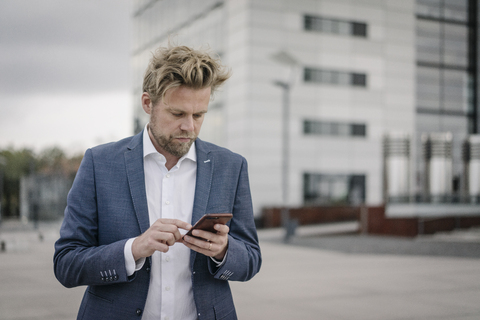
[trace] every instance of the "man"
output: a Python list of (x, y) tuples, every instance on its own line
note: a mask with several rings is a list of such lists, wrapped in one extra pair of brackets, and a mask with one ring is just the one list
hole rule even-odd
[[(141, 100), (143, 108), (150, 117), (150, 121), (141, 133), (133, 137), (87, 150), (69, 194), (59, 240), (55, 243), (54, 268), (56, 277), (66, 287), (88, 285), (78, 313), (78, 319), (237, 319), (228, 281), (248, 281), (260, 270), (261, 255), (254, 223), (246, 162), (244, 158), (225, 149), (197, 139), (212, 94), (229, 76), (222, 65), (206, 53), (181, 46), (158, 49), (152, 58), (145, 74)], [(195, 237), (182, 236), (206, 213), (233, 213), (233, 218), (227, 225), (215, 224), (216, 233), (199, 230), (192, 231)]]

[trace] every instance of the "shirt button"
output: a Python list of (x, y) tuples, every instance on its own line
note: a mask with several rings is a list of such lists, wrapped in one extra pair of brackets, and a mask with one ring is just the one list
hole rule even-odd
[(170, 257), (168, 256), (166, 256), (165, 261), (169, 262), (170, 261)]
[(169, 203), (171, 202), (167, 200), (165, 203), (167, 205), (171, 204)]
[(170, 174), (168, 174), (167, 173), (166, 178), (169, 178), (170, 176)]
[(167, 291), (170, 291), (170, 287), (166, 286), (168, 287), (165, 287), (166, 292)]

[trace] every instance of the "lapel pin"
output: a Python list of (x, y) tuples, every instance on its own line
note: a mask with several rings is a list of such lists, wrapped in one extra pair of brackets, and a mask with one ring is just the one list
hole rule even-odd
[(210, 162), (210, 159), (209, 159), (205, 161), (203, 162), (206, 163)]

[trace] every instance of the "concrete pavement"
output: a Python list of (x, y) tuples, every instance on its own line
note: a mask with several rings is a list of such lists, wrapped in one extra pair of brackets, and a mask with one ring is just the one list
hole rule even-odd
[[(395, 252), (395, 240), (404, 248), (404, 241), (411, 241), (410, 247), (424, 243), (468, 245), (464, 251), (477, 250), (480, 239), (474, 229), (469, 237), (450, 234), (411, 240), (361, 236), (343, 233), (355, 230), (355, 224), (343, 224), (318, 227), (302, 227), (289, 245), (282, 243), (282, 230), (263, 230), (259, 232), (263, 256), (262, 271), (251, 281), (244, 283), (231, 282), (239, 318), (249, 320), (262, 319), (343, 319), (380, 319), (385, 320), (430, 319), (468, 320), (480, 319), (480, 259), (473, 254), (458, 256), (425, 253), (411, 251)], [(6, 252), (0, 253), (0, 320), (74, 319), (85, 288), (65, 289), (54, 278), (52, 267), (53, 244), (58, 235), (58, 224), (41, 225), (37, 231), (29, 227), (14, 227), (4, 224), (0, 229), (0, 241), (6, 242)], [(355, 243), (354, 250), (343, 250)], [(342, 244), (333, 245), (336, 241)]]
[[(231, 283), (240, 319), (320, 319), (343, 320), (357, 319), (380, 320), (430, 319), (467, 320), (480, 319), (480, 259), (431, 255), (396, 253), (386, 253), (386, 248), (391, 247), (391, 242), (385, 247), (380, 244), (384, 241), (409, 241), (420, 244), (425, 241), (435, 241), (429, 237), (422, 239), (387, 239), (383, 237), (373, 237), (351, 236), (358, 240), (355, 253), (320, 248), (323, 242), (343, 241), (342, 235), (302, 236), (292, 239), (292, 245), (285, 245), (279, 241), (281, 237), (271, 235), (272, 231), (264, 231), (260, 233), (264, 263), (260, 274), (247, 283)], [(362, 247), (362, 243), (383, 249), (382, 254), (364, 253), (372, 249)], [(452, 243), (452, 238), (444, 239), (444, 244)], [(464, 238), (463, 243), (468, 244)]]

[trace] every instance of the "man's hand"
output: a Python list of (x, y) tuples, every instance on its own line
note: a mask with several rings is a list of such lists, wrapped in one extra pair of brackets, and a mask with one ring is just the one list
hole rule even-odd
[(132, 253), (135, 260), (136, 261), (141, 258), (151, 256), (155, 251), (166, 252), (169, 250), (169, 246), (173, 245), (177, 242), (183, 242), (181, 233), (179, 232), (179, 228), (187, 230), (191, 229), (192, 225), (186, 222), (176, 219), (158, 219), (152, 226), (141, 235), (135, 239), (132, 245)]
[(217, 233), (213, 233), (199, 229), (193, 230), (192, 235), (203, 239), (199, 239), (189, 236), (185, 236), (183, 243), (188, 247), (193, 250), (197, 252), (201, 253), (207, 256), (212, 257), (218, 260), (223, 260), (227, 250), (228, 244), (228, 237), (229, 227), (225, 225), (220, 224), (216, 224), (214, 227)]

